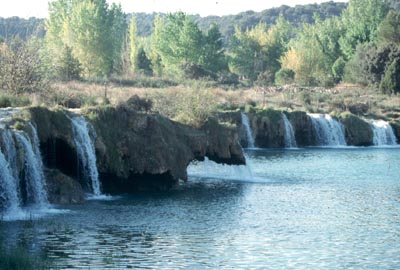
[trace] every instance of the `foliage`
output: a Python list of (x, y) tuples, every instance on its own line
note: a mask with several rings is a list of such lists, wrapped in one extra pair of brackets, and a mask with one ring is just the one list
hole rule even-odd
[(325, 84), (332, 80), (333, 80), (332, 67), (336, 60), (341, 56), (340, 47), (338, 41), (342, 33), (342, 28), (339, 19), (334, 18), (323, 21), (317, 17), (315, 25), (305, 24), (295, 38), (291, 43), (291, 48), (281, 59), (282, 67), (292, 69), (295, 73), (295, 81), (300, 84), (305, 85)]
[(64, 81), (77, 80), (81, 78), (82, 69), (81, 66), (80, 62), (73, 56), (71, 47), (65, 46), (63, 49), (55, 66), (56, 78), (57, 78)]
[(400, 93), (400, 58), (397, 58), (393, 60), (393, 61), (388, 67), (385, 73), (383, 78), (380, 83), (380, 91), (385, 94), (391, 94)]
[(400, 47), (394, 44), (390, 43), (385, 43), (380, 46), (371, 45), (366, 48), (368, 48), (366, 52), (365, 58), (361, 66), (363, 70), (362, 70), (368, 83), (373, 86), (378, 86), (380, 83), (384, 75), (386, 70), (391, 63), (395, 60), (400, 58)]
[(0, 39), (3, 38), (8, 41), (13, 39), (18, 36), (20, 38), (24, 40), (28, 40), (32, 37), (43, 38), (45, 34), (44, 27), (44, 20), (42, 19), (32, 17), (28, 19), (21, 18), (17, 17), (3, 18), (0, 17)]
[(346, 67), (346, 61), (342, 58), (344, 57), (340, 57), (333, 63), (332, 68), (332, 74), (334, 79), (336, 83), (340, 82), (344, 75), (345, 65)]
[(355, 51), (358, 44), (377, 40), (376, 39), (378, 27), (387, 14), (389, 7), (386, 0), (350, 0), (347, 9), (345, 9), (342, 15), (342, 22), (346, 32), (341, 36), (339, 41), (341, 49), (346, 59), (351, 59)]
[(165, 23), (157, 34), (155, 47), (159, 55), (166, 70), (172, 74), (179, 74), (179, 65), (186, 63), (201, 64), (200, 61), (202, 54), (202, 41), (203, 37), (201, 31), (190, 17), (181, 12), (173, 14), (169, 14)]
[[(262, 73), (261, 77), (271, 77), (265, 82), (270, 83), (274, 81), (274, 75), (281, 67), (279, 60), (286, 50), (286, 45), (290, 38), (291, 32), (289, 23), (280, 16), (277, 21), (277, 23), (268, 29), (264, 23), (260, 23), (254, 27), (243, 32), (237, 27), (234, 35), (231, 41), (230, 52), (230, 67), (233, 72), (243, 77), (252, 81), (256, 80)], [(258, 81), (266, 81), (260, 78)], [(268, 74), (273, 76), (264, 76)]]
[(133, 15), (130, 20), (129, 31), (129, 43), (130, 55), (129, 53), (130, 59), (131, 70), (134, 74), (137, 71), (138, 67), (138, 47), (137, 32), (136, 19)]
[(48, 81), (47, 81), (45, 69), (40, 55), (41, 51), (41, 42), (35, 39), (31, 39), (27, 43), (18, 38), (15, 38), (9, 43), (0, 44), (0, 88), (10, 92), (11, 93), (19, 95), (25, 93), (34, 93), (43, 90), (46, 86)]
[(170, 90), (166, 93), (165, 91), (153, 94), (151, 98), (153, 101), (153, 109), (166, 116), (180, 122), (198, 127), (205, 123), (212, 115), (212, 113), (216, 111), (217, 103), (215, 97), (210, 89), (195, 87), (196, 88)]
[(398, 11), (390, 10), (389, 12), (378, 28), (377, 36), (380, 43), (393, 43), (400, 44), (400, 12)]
[(125, 102), (124, 106), (128, 106), (127, 107), (137, 111), (141, 111), (148, 112), (152, 109), (153, 104), (152, 100), (143, 98), (141, 98), (137, 95), (134, 95)]
[(73, 56), (80, 62), (83, 72), (84, 77), (89, 78), (109, 76), (113, 72), (117, 72), (121, 69), (122, 63), (120, 56), (123, 50), (123, 42), (125, 38), (125, 32), (126, 26), (125, 17), (120, 6), (113, 4), (109, 7), (105, 0), (86, 0), (82, 1), (74, 0), (59, 0), (49, 3), (49, 18), (46, 22), (46, 28), (47, 32), (46, 37), (47, 44), (50, 54), (53, 55), (53, 59), (58, 59), (57, 55), (61, 52), (63, 47), (67, 46), (71, 48)]
[(17, 96), (10, 94), (1, 93), (0, 96), (0, 108), (13, 107), (20, 107), (27, 106), (31, 104), (31, 102), (27, 96)]
[(275, 81), (277, 85), (282, 85), (289, 84), (293, 83), (295, 75), (295, 73), (293, 70), (285, 68), (281, 68), (275, 75)]

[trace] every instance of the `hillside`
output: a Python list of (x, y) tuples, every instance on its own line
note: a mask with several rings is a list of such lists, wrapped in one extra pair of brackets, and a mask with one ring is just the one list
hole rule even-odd
[[(235, 26), (238, 25), (243, 30), (247, 28), (250, 28), (262, 21), (269, 25), (275, 24), (276, 20), (280, 14), (283, 14), (284, 18), (289, 21), (292, 25), (297, 26), (305, 22), (312, 23), (314, 14), (318, 14), (323, 19), (340, 15), (342, 11), (347, 5), (346, 3), (342, 3), (330, 1), (325, 3), (319, 4), (297, 5), (294, 7), (283, 5), (277, 8), (267, 9), (261, 12), (247, 11), (235, 15), (219, 16), (212, 16), (202, 17), (198, 15), (193, 16), (194, 20), (198, 23), (200, 29), (207, 30), (213, 22), (218, 25), (222, 34), (225, 38), (229, 38), (233, 34)], [(148, 14), (144, 13), (133, 13), (128, 16), (135, 16), (137, 21), (138, 31), (138, 36), (149, 36), (152, 32), (154, 19), (157, 13)], [(167, 14), (161, 14), (161, 16), (165, 16)]]
[[(304, 22), (312, 23), (314, 13), (319, 15), (322, 19), (340, 15), (343, 9), (347, 6), (346, 3), (337, 3), (332, 1), (320, 4), (299, 5), (292, 7), (283, 5), (277, 8), (267, 9), (261, 12), (247, 11), (234, 15), (220, 16), (212, 16), (202, 17), (198, 15), (192, 16), (202, 30), (207, 30), (213, 22), (218, 25), (223, 36), (227, 39), (232, 35), (235, 26), (237, 25), (244, 29), (251, 27), (262, 21), (269, 25), (274, 24), (280, 13), (293, 25), (297, 26)], [(0, 38), (9, 39), (18, 35), (23, 39), (33, 35), (34, 36), (43, 37), (45, 33), (43, 19), (33, 18), (25, 19), (17, 17), (5, 18), (0, 18)], [(128, 20), (132, 16), (136, 16), (139, 36), (149, 36), (152, 32), (154, 19), (157, 13), (147, 14), (149, 13), (133, 13), (128, 15)], [(159, 14), (164, 17), (167, 14)]]

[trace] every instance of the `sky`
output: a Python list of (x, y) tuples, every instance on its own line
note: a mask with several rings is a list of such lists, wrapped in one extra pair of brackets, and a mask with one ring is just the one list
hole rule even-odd
[[(278, 1), (268, 0), (106, 0), (110, 3), (121, 3), (123, 11), (127, 13), (136, 12), (144, 12), (148, 13), (157, 12), (169, 12), (182, 11), (189, 14), (199, 14), (202, 16), (215, 15), (219, 16), (231, 14), (236, 14), (240, 12), (250, 10), (259, 11), (273, 7), (277, 7), (283, 5), (294, 6), (300, 4), (320, 3), (330, 1), (328, 0), (282, 0)], [(0, 0), (0, 17), (8, 17), (17, 16), (25, 18), (34, 17), (43, 18), (47, 18), (47, 9), (49, 0)], [(347, 0), (336, 0), (336, 2), (347, 2)]]

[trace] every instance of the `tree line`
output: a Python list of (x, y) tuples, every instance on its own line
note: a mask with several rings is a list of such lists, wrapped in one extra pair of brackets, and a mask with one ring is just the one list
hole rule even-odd
[[(115, 75), (133, 76), (134, 74), (181, 79), (202, 79), (213, 80), (223, 84), (234, 84), (259, 85), (263, 86), (288, 84), (332, 86), (341, 82), (351, 82), (371, 85), (386, 93), (400, 93), (400, 50), (399, 39), (400, 13), (393, 8), (393, 1), (371, 0), (350, 0), (339, 16), (322, 16), (315, 13), (311, 22), (303, 22), (295, 27), (281, 12), (272, 24), (261, 21), (245, 28), (239, 24), (234, 27), (231, 36), (227, 39), (223, 35), (218, 24), (213, 23), (205, 30), (195, 18), (181, 12), (165, 15), (155, 15), (150, 36), (142, 36), (138, 21), (135, 16), (128, 19), (118, 4), (108, 5), (105, 0), (56, 0), (49, 4), (49, 17), (45, 23), (46, 34), (43, 40), (36, 39), (26, 42), (20, 41), (4, 42), (0, 48), (0, 60), (10, 65), (19, 63), (17, 68), (2, 66), (0, 73), (0, 83), (4, 90), (15, 84), (5, 83), (9, 70), (19, 70), (22, 74), (27, 65), (12, 58), (16, 50), (24, 50), (37, 61), (31, 61), (38, 70), (37, 74), (46, 74), (32, 77), (67, 80), (100, 78), (106, 80)], [(23, 75), (14, 76), (15, 81)]]

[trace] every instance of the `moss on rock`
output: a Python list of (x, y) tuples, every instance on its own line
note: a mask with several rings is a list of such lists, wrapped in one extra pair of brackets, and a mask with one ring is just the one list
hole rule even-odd
[(373, 145), (373, 131), (370, 124), (365, 121), (357, 116), (347, 112), (340, 114), (340, 119), (344, 126), (345, 130), (346, 141), (348, 145), (359, 146), (369, 146)]

